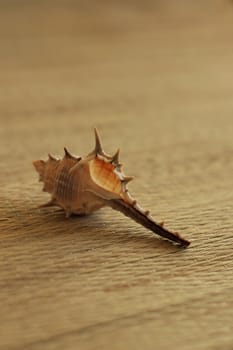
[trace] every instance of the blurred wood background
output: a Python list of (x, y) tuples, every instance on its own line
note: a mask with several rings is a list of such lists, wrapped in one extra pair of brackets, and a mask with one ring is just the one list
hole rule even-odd
[[(233, 251), (233, 217), (233, 2), (224, 0), (190, 1), (54, 1), (50, 0), (18, 1), (0, 1), (0, 157), (1, 161), (0, 224), (0, 348), (6, 350), (85, 349), (228, 349), (233, 349)], [(122, 215), (107, 209), (102, 210), (89, 217), (65, 219), (63, 211), (55, 208), (37, 209), (49, 196), (41, 191), (42, 186), (31, 164), (32, 160), (47, 157), (47, 152), (62, 155), (64, 145), (75, 154), (84, 155), (91, 151), (94, 145), (93, 126), (98, 127), (107, 153), (113, 153), (119, 146), (125, 173), (136, 177), (129, 190), (144, 208), (149, 209), (158, 222), (165, 220), (166, 227), (178, 231), (193, 242), (189, 249), (182, 250), (159, 238)]]

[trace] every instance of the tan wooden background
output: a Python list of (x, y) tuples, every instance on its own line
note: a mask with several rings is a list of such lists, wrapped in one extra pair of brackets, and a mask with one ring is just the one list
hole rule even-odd
[[(40, 1), (9, 1), (0, 1), (0, 157), (1, 161), (0, 224), (0, 348), (5, 350), (90, 349), (226, 349), (233, 349), (233, 146), (233, 2), (225, 0), (187, 1)], [(164, 220), (167, 227), (180, 232), (193, 242), (189, 249), (182, 250), (159, 238), (122, 215), (107, 209), (102, 210), (89, 217), (65, 219), (60, 209), (37, 209), (39, 205), (48, 199), (31, 164), (36, 158), (46, 158), (48, 152), (62, 155), (64, 145), (73, 153), (84, 155), (92, 150), (94, 143), (93, 126), (98, 126), (107, 152), (112, 153), (120, 146), (125, 174), (135, 175), (136, 179), (129, 187), (134, 196), (159, 221)]]

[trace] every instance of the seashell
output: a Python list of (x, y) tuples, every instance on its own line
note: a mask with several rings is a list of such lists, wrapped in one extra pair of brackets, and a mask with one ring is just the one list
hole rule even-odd
[(190, 242), (180, 236), (179, 234), (169, 231), (163, 227), (163, 223), (159, 224), (154, 221), (149, 212), (142, 209), (137, 202), (130, 194), (127, 188), (127, 184), (134, 178), (125, 175), (119, 162), (119, 149), (112, 157), (104, 151), (97, 129), (94, 129), (95, 133), (95, 149), (84, 158), (72, 155), (64, 148), (65, 153), (63, 159), (58, 159), (49, 154), (47, 161), (37, 160), (32, 163), (39, 174), (39, 180), (44, 183), (43, 191), (47, 192), (51, 194), (51, 201), (41, 206), (58, 206), (64, 209), (67, 218), (72, 214), (87, 215), (103, 207), (108, 206), (115, 210), (119, 211), (155, 233), (184, 247), (188, 246)]

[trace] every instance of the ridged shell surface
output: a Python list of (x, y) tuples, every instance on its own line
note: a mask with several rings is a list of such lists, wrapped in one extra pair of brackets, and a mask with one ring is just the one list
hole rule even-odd
[(176, 233), (169, 231), (162, 226), (156, 223), (150, 215), (148, 211), (143, 210), (131, 196), (128, 191), (126, 184), (134, 178), (127, 176), (123, 173), (121, 164), (119, 162), (119, 150), (112, 156), (105, 153), (97, 130), (95, 128), (95, 147), (93, 151), (84, 158), (72, 155), (64, 148), (65, 154), (62, 159), (55, 158), (49, 154), (48, 161), (39, 160), (32, 162), (39, 175), (39, 180), (44, 183), (43, 190), (51, 194), (51, 200), (42, 206), (47, 206), (58, 205), (64, 209), (67, 217), (73, 214), (86, 215), (105, 206), (109, 206), (113, 209), (117, 210), (159, 235), (179, 244), (184, 247), (188, 246), (189, 242)]

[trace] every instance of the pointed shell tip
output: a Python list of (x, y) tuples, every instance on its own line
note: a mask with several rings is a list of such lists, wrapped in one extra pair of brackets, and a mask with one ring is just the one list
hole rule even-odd
[(95, 147), (94, 152), (97, 154), (102, 154), (103, 152), (103, 148), (101, 142), (100, 136), (98, 132), (97, 128), (94, 128), (95, 138)]

